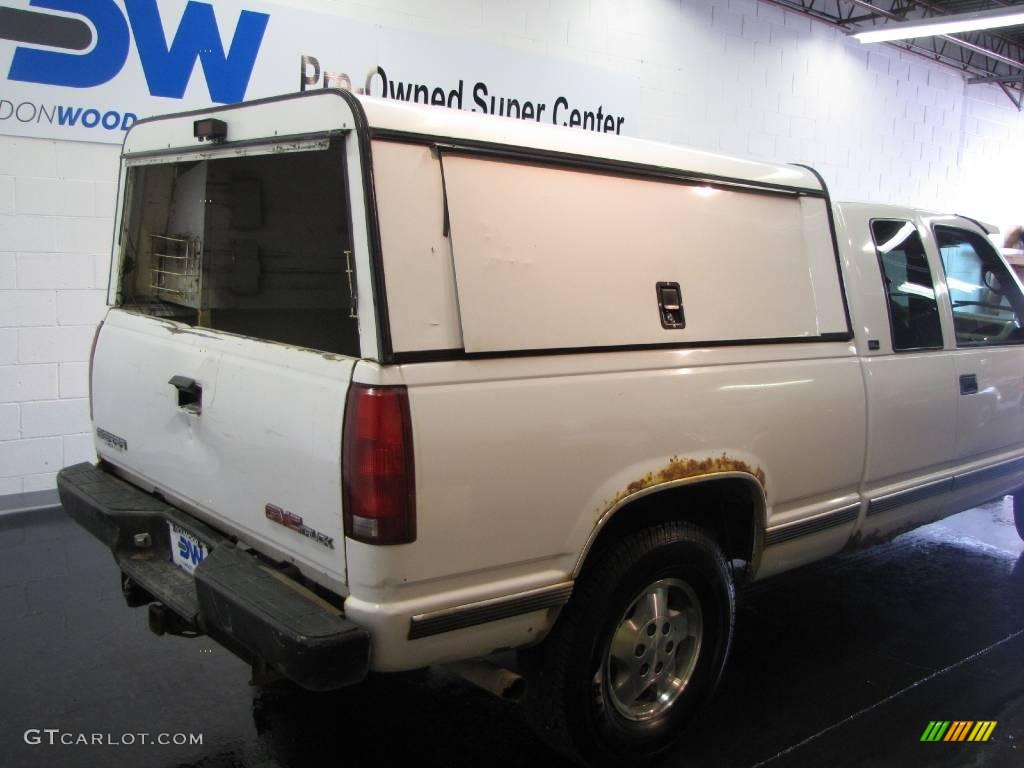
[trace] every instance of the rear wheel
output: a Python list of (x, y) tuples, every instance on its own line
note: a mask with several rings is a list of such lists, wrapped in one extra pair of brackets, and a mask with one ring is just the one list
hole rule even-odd
[(522, 654), (528, 684), (526, 698), (529, 719), (542, 737), (562, 752), (594, 764), (637, 763), (666, 750), (679, 740), (688, 722), (717, 686), (731, 640), (734, 614), (734, 591), (724, 557), (714, 540), (701, 529), (686, 523), (663, 523), (637, 531), (597, 553), (578, 580), (573, 597), (544, 643)]
[(1019, 491), (1012, 496), (1013, 502), (1015, 526), (1020, 537), (1024, 540), (1024, 491)]

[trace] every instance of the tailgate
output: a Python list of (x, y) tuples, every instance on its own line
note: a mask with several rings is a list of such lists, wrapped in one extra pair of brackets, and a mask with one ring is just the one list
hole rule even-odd
[[(343, 594), (347, 592), (341, 482), (342, 421), (353, 364), (363, 355), (363, 337), (374, 336), (372, 301), (360, 322), (357, 299), (360, 285), (369, 291), (364, 222), (353, 215), (352, 188), (358, 200), (361, 177), (350, 104), (336, 93), (325, 93), (222, 108), (206, 114), (181, 114), (138, 122), (126, 137), (109, 295), (113, 307), (98, 334), (91, 372), (93, 420), (98, 454), (125, 478), (277, 560), (294, 562), (305, 575)], [(182, 538), (182, 562), (202, 557), (202, 543)]]
[(355, 359), (210, 330), (115, 308), (103, 324), (96, 346), (92, 378), (93, 417), (98, 455), (141, 483), (184, 505), (204, 520), (275, 558), (292, 561), (305, 573), (337, 586), (345, 584), (341, 489), (341, 442), (344, 405)]

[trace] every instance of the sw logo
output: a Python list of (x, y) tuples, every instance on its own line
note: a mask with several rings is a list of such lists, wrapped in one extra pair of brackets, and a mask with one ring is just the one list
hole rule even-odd
[(92, 88), (111, 81), (126, 66), (132, 35), (150, 94), (157, 97), (183, 98), (197, 60), (201, 63), (212, 102), (231, 103), (243, 100), (270, 15), (242, 10), (226, 54), (212, 4), (190, 0), (169, 44), (156, 0), (123, 0), (124, 11), (114, 0), (29, 0), (32, 7), (75, 14), (88, 20), (95, 32), (84, 22), (70, 17), (12, 8), (0, 8), (0, 38), (60, 48), (68, 52), (17, 47), (8, 74), (9, 80), (77, 88)]
[(178, 552), (182, 560), (190, 562), (194, 566), (202, 562), (205, 557), (205, 547), (201, 544), (191, 540), (184, 535), (180, 535), (178, 542)]
[(988, 741), (998, 721), (930, 721), (919, 741), (938, 741), (957, 742), (970, 741), (979, 742)]

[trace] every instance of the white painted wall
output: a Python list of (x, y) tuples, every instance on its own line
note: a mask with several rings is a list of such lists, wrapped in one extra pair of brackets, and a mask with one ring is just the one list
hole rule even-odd
[(2, 136), (0, 140), (0, 495), (52, 489), (58, 468), (93, 457), (89, 428), (87, 362), (93, 331), (104, 310), (119, 147)]
[(954, 199), (957, 205), (963, 206), (962, 212), (974, 211), (977, 216), (983, 217), (1006, 228), (1024, 223), (1024, 113), (1018, 111), (997, 87), (967, 87), (962, 136), (959, 187)]
[[(1024, 219), (1019, 187), (1024, 175), (1024, 119), (996, 87), (968, 86), (957, 72), (886, 46), (863, 46), (833, 29), (759, 0), (534, 0), (295, 0), (290, 4), (332, 12), (390, 27), (430, 32), (583, 63), (640, 77), (641, 107), (632, 135), (758, 158), (809, 163), (823, 173), (836, 198), (903, 203), (966, 213), (1006, 226)], [(0, 495), (51, 489), (58, 467), (90, 458), (86, 368), (92, 328), (102, 312), (117, 170), (117, 146), (0, 137)]]

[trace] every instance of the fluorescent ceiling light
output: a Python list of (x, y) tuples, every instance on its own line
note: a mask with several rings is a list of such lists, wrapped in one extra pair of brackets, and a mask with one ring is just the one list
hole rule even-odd
[(985, 11), (941, 16), (918, 20), (894, 23), (889, 23), (882, 27), (851, 34), (862, 43), (871, 43), (949, 34), (1018, 25), (1024, 24), (1024, 7), (1016, 6)]

